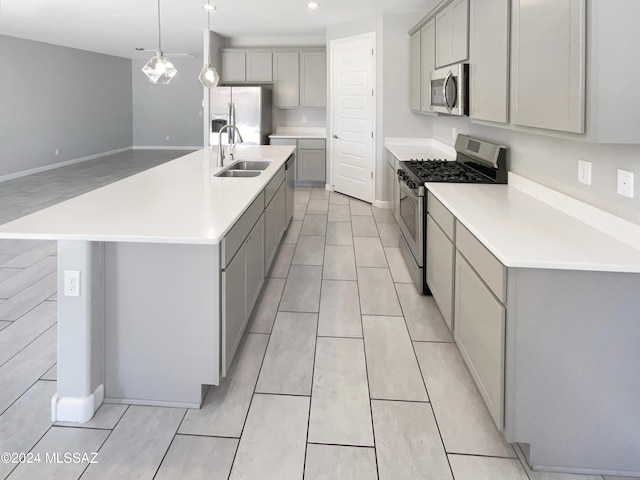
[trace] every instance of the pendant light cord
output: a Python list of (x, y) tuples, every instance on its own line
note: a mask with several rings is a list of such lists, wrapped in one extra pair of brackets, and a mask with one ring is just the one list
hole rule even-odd
[(158, 0), (158, 38), (159, 52), (162, 52), (161, 41), (161, 31), (160, 12), (160, 0)]
[[(211, 48), (210, 41), (211, 37), (210, 32), (211, 32), (210, 27), (210, 14), (211, 10), (207, 8), (207, 33), (209, 41), (207, 43), (207, 65), (211, 65)], [(207, 0), (207, 5), (210, 6), (210, 0)]]

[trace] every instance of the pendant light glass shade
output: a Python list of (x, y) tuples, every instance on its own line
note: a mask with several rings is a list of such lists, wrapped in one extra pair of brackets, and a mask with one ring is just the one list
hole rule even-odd
[(155, 56), (148, 61), (141, 69), (153, 84), (168, 84), (177, 73), (177, 70), (168, 58), (164, 56), (162, 51), (161, 34), (160, 7), (160, 0), (157, 1), (158, 18), (158, 48)]
[(152, 58), (143, 66), (142, 70), (152, 83), (157, 84), (168, 84), (177, 73), (177, 71), (169, 59), (161, 54), (163, 52), (157, 52), (157, 55)]
[(201, 84), (206, 88), (217, 87), (220, 79), (219, 75), (217, 71), (213, 65), (208, 64), (203, 67), (198, 77)]
[(210, 13), (212, 10), (216, 10), (216, 7), (211, 5), (209, 0), (207, 0), (207, 5), (203, 6), (207, 11), (207, 28), (208, 40), (206, 43), (207, 52), (206, 53), (207, 60), (198, 77), (199, 80), (203, 87), (208, 88), (217, 87), (220, 79), (218, 72), (212, 64), (211, 59), (211, 41), (210, 18)]

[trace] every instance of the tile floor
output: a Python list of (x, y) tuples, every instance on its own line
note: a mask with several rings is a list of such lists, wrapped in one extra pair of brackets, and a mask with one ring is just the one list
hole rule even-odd
[[(497, 432), (432, 298), (417, 295), (398, 250), (398, 226), (389, 212), (323, 189), (297, 188), (295, 212), (229, 375), (219, 387), (211, 388), (201, 410), (104, 404), (91, 421), (83, 425), (51, 424), (49, 403), (56, 384), (56, 251), (54, 242), (0, 240), (0, 452), (36, 453), (97, 452), (96, 464), (66, 463), (13, 464), (0, 462), (0, 478), (19, 479), (133, 478), (150, 479), (284, 479), (600, 480), (604, 477), (533, 473), (522, 462), (521, 452), (505, 442)], [(133, 152), (0, 184), (0, 223), (185, 153)]]

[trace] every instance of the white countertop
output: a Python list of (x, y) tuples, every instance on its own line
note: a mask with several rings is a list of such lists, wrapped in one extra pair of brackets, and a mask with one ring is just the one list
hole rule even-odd
[(385, 140), (385, 146), (398, 160), (403, 161), (414, 159), (432, 159), (455, 160), (456, 156), (455, 148), (431, 138), (409, 138), (387, 137)]
[[(426, 183), (427, 189), (451, 211), (456, 218), (467, 228), (507, 267), (515, 267), (640, 273), (640, 250), (618, 238), (613, 238), (616, 233), (614, 217), (611, 229), (601, 230), (575, 218), (572, 212), (562, 211), (512, 185), (489, 185), (438, 183)], [(511, 174), (509, 182), (517, 178), (517, 184), (531, 182)], [(580, 209), (594, 208), (583, 204)]]
[(326, 139), (326, 128), (314, 127), (277, 127), (275, 132), (268, 137), (271, 138), (309, 138)]
[(217, 147), (206, 148), (45, 209), (0, 226), (0, 238), (42, 239), (193, 244), (217, 244), (285, 162), (294, 149), (294, 146), (249, 146), (237, 145), (234, 159), (268, 159), (274, 161), (260, 176), (249, 178), (215, 178), (213, 174), (222, 169), (217, 167)]

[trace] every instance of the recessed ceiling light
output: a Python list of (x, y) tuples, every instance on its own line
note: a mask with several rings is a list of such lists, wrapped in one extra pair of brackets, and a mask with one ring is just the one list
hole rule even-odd
[(314, 10), (318, 8), (320, 4), (314, 1), (309, 1), (307, 5), (308, 8), (312, 10)]
[(217, 7), (213, 5), (207, 4), (206, 4), (201, 7), (205, 9), (206, 10), (210, 10), (212, 11), (217, 9)]

